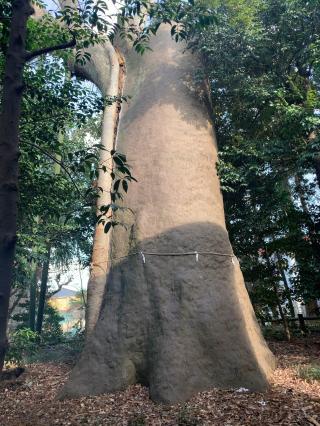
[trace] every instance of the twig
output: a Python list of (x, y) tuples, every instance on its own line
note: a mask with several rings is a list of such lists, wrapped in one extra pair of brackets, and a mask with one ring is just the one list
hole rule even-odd
[(314, 425), (315, 426), (320, 426), (320, 423), (312, 416), (307, 415), (305, 411), (303, 411), (305, 417), (308, 421), (310, 423)]

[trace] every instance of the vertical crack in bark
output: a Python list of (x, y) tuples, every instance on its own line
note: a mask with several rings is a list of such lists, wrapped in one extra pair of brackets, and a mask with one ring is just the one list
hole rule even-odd
[(118, 95), (119, 99), (117, 102), (117, 112), (115, 125), (114, 132), (114, 149), (116, 149), (118, 132), (119, 126), (120, 116), (122, 105), (121, 97), (123, 96), (124, 90), (125, 79), (126, 73), (125, 60), (123, 56), (118, 48), (115, 48), (115, 52), (118, 58), (119, 65), (118, 86)]

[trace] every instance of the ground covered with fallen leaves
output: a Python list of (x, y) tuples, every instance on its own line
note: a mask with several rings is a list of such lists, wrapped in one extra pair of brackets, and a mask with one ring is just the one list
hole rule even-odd
[(314, 338), (300, 339), (292, 343), (280, 342), (270, 342), (270, 347), (277, 356), (278, 366), (275, 372), (271, 389), (265, 393), (250, 393), (240, 389), (223, 391), (214, 389), (210, 391), (200, 393), (187, 403), (170, 406), (157, 405), (149, 399), (147, 389), (140, 386), (132, 386), (125, 391), (93, 397), (62, 401), (56, 399), (57, 391), (67, 379), (71, 365), (51, 363), (29, 365), (26, 373), (15, 381), (0, 383), (0, 426), (71, 425), (141, 426), (175, 425), (182, 426), (211, 425), (223, 426), (268, 425), (307, 425), (320, 426), (320, 381), (300, 379), (298, 369), (309, 364), (320, 364), (320, 337)]

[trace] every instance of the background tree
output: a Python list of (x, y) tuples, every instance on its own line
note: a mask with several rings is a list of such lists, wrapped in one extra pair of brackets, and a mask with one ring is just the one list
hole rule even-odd
[[(319, 257), (319, 182), (317, 168), (320, 148), (319, 141), (319, 43), (320, 37), (319, 2), (281, 1), (266, 2), (258, 0), (247, 3), (215, 2), (218, 24), (203, 31), (190, 43), (190, 47), (201, 51), (204, 65), (195, 78), (206, 77), (210, 91), (210, 100), (217, 133), (220, 153), (219, 171), (223, 188), (228, 227), (234, 247), (241, 260), (246, 281), (254, 286), (254, 303), (272, 307), (277, 298), (270, 282), (270, 275), (275, 278), (281, 299), (290, 308), (291, 298), (309, 300), (319, 297), (320, 268)], [(269, 253), (273, 274), (266, 265), (265, 250)], [(290, 288), (286, 291), (284, 278), (290, 276)]]

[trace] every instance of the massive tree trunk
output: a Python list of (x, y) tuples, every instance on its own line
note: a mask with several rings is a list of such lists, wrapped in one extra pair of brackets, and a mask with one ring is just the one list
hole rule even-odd
[(4, 74), (2, 101), (0, 117), (0, 373), (3, 366), (7, 340), (6, 336), (8, 311), (13, 267), (13, 263), (16, 241), (17, 215), (18, 173), (19, 139), (19, 123), (21, 112), (21, 103), (23, 88), (23, 71), (26, 55), (25, 49), (26, 27), (27, 20), (33, 11), (28, 0), (14, 0), (12, 4), (12, 14), (9, 44), (6, 59)]
[(183, 53), (183, 47), (171, 40), (168, 28), (163, 27), (150, 43), (153, 51), (141, 57), (133, 52), (126, 52), (127, 77), (124, 93), (133, 97), (121, 112), (117, 148), (126, 154), (138, 180), (125, 198), (125, 205), (133, 209), (120, 214), (118, 219), (126, 223), (127, 229), (119, 226), (114, 229), (111, 242), (111, 257), (112, 265), (106, 284), (106, 293), (97, 324), (87, 343), (83, 353), (61, 395), (74, 396), (115, 391), (137, 382), (148, 385), (153, 400), (169, 403), (186, 400), (196, 392), (215, 386), (226, 388), (243, 386), (251, 389), (262, 390), (268, 387), (268, 380), (274, 365), (273, 357), (260, 333), (237, 260), (233, 256), (225, 225), (223, 205), (215, 164), (217, 157), (217, 148), (212, 126), (191, 79), (196, 60), (188, 53)]

